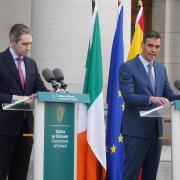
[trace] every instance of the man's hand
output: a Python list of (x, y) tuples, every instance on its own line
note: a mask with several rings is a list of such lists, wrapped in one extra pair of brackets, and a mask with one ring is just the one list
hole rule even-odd
[(38, 94), (33, 94), (29, 96), (22, 96), (14, 95), (13, 97), (13, 101), (16, 101), (23, 100), (21, 101), (25, 100), (24, 103), (29, 103), (29, 104), (34, 102), (35, 98), (37, 95)]
[(29, 96), (29, 100), (30, 98), (33, 102), (37, 96), (37, 94), (33, 94)]
[(13, 101), (23, 100), (25, 98), (29, 96), (25, 96), (13, 95)]
[(59, 90), (58, 88), (55, 92), (61, 93), (65, 93), (67, 92), (63, 89), (61, 88)]
[(170, 105), (170, 103), (168, 99), (163, 97), (159, 97), (151, 96), (150, 95), (149, 102), (153, 104), (166, 105)]

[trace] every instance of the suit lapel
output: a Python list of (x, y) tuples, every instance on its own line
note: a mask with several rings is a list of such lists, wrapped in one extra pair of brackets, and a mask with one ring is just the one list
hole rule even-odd
[(19, 75), (18, 70), (12, 56), (9, 51), (8, 48), (5, 53), (5, 56), (4, 61), (8, 68), (10, 73), (14, 76), (18, 84), (21, 88), (23, 90), (21, 83), (21, 81)]
[(152, 86), (147, 74), (146, 69), (145, 69), (143, 64), (139, 58), (140, 57), (136, 58), (136, 66), (138, 70), (139, 73), (140, 71), (140, 76), (143, 78), (150, 90), (151, 90), (152, 94), (154, 94)]
[(158, 65), (155, 61), (154, 63), (154, 67), (155, 75), (156, 89), (155, 87), (156, 91), (156, 96), (158, 94), (160, 87), (160, 80), (158, 74)]
[(30, 77), (30, 73), (31, 75), (30, 71), (30, 67), (29, 62), (27, 58), (28, 57), (24, 57), (24, 61), (26, 74), (26, 78), (24, 86), (24, 90), (25, 92), (28, 86), (28, 84)]

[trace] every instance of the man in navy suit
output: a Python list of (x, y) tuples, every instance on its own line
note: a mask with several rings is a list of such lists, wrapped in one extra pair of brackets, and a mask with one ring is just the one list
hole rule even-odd
[(137, 56), (133, 59), (127, 62), (120, 67), (120, 87), (125, 104), (125, 108), (122, 121), (122, 133), (124, 137), (125, 155), (125, 165), (124, 169), (123, 180), (137, 180), (140, 173), (142, 167), (142, 180), (155, 180), (159, 163), (162, 145), (162, 143), (158, 136), (162, 136), (163, 131), (162, 122), (162, 118), (150, 117), (140, 117), (139, 111), (146, 111), (154, 108), (160, 105), (169, 105), (170, 101), (172, 101), (176, 99), (180, 99), (180, 95), (175, 95), (171, 88), (169, 84), (165, 67), (156, 61), (156, 58), (160, 50), (161, 40), (160, 36), (157, 32), (151, 31), (144, 36), (142, 44), (142, 54)]
[(11, 29), (9, 34), (10, 42), (10, 47), (6, 50), (0, 54), (0, 180), (6, 180), (8, 175), (8, 180), (25, 180), (27, 175), (29, 163), (32, 147), (33, 142), (32, 137), (23, 137), (23, 133), (32, 133), (33, 127), (33, 116), (32, 112), (16, 111), (2, 111), (2, 103), (10, 103), (14, 101), (22, 99), (25, 97), (30, 97), (30, 100), (34, 100), (34, 94), (38, 91), (45, 91), (47, 90), (41, 78), (36, 65), (35, 61), (28, 57), (27, 56), (31, 48), (32, 41), (32, 37), (31, 30), (26, 26), (22, 24), (15, 24)]

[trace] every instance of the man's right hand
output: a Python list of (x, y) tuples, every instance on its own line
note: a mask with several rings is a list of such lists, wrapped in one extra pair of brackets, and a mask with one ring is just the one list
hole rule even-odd
[(13, 95), (13, 101), (23, 100), (25, 97), (28, 97), (26, 96)]
[(167, 98), (161, 97), (150, 96), (149, 100), (150, 104), (152, 103), (153, 104), (166, 105), (170, 105), (170, 102)]

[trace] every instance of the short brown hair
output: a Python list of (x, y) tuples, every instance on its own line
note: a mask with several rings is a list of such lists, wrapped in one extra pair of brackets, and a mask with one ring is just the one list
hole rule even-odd
[(23, 24), (17, 24), (13, 25), (9, 33), (10, 42), (12, 43), (13, 42), (17, 43), (20, 39), (23, 34), (31, 34), (32, 36), (32, 32), (30, 28)]

